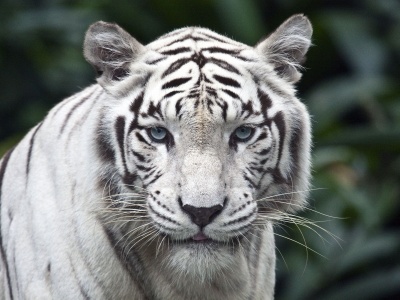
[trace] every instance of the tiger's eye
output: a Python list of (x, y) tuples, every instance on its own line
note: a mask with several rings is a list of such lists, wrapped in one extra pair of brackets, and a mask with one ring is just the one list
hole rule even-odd
[(250, 138), (253, 132), (253, 128), (245, 126), (241, 126), (237, 128), (234, 133), (235, 138), (241, 141), (244, 141)]
[(153, 140), (157, 141), (161, 141), (164, 140), (167, 134), (167, 130), (165, 128), (159, 127), (152, 127), (150, 130), (150, 134)]

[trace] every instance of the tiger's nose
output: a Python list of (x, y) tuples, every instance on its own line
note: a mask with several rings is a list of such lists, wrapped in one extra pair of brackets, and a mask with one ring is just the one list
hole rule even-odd
[(193, 223), (197, 225), (201, 228), (205, 227), (207, 225), (213, 221), (221, 212), (224, 206), (220, 205), (216, 205), (211, 207), (197, 207), (189, 205), (183, 205), (182, 208), (190, 217)]

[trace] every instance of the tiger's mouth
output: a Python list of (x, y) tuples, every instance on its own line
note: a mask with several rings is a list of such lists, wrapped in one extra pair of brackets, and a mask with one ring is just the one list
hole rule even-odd
[(191, 238), (192, 240), (192, 241), (200, 243), (203, 242), (207, 242), (211, 239), (202, 232), (201, 231), (195, 235)]
[(169, 237), (173, 244), (184, 246), (186, 245), (189, 246), (196, 246), (200, 247), (203, 246), (209, 248), (209, 247), (214, 248), (222, 247), (227, 246), (233, 246), (233, 247), (238, 244), (239, 244), (242, 239), (242, 236), (238, 237), (232, 238), (228, 240), (220, 240), (214, 239), (208, 236), (201, 231), (198, 232), (198, 233), (189, 238), (179, 240), (171, 239), (171, 237)]
[(175, 240), (173, 241), (175, 244), (186, 245), (184, 244), (191, 245), (207, 245), (216, 244), (214, 245), (222, 244), (222, 242), (211, 238), (203, 233), (204, 232), (200, 231), (199, 232), (191, 237), (185, 239), (179, 240)]

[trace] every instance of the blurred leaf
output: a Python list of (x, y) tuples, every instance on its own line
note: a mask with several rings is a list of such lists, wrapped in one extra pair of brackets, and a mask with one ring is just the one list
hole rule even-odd
[(56, 37), (58, 41), (63, 40), (70, 45), (81, 45), (83, 41), (83, 34), (90, 24), (100, 18), (100, 14), (96, 14), (94, 11), (73, 8), (57, 7), (48, 8), (22, 11), (18, 13), (5, 25), (8, 30), (8, 38), (14, 42), (20, 44), (22, 41), (27, 42), (31, 42), (36, 39), (35, 35), (39, 32), (50, 34), (52, 31), (57, 35)]
[[(343, 274), (362, 266), (366, 266), (371, 263), (376, 262), (388, 256), (394, 255), (400, 251), (400, 232), (381, 233), (377, 236), (367, 236), (360, 226), (350, 237), (348, 244), (340, 257), (340, 260), (334, 260), (336, 273), (341, 273)], [(338, 274), (334, 275), (338, 277)]]
[(385, 92), (393, 86), (389, 79), (382, 77), (346, 77), (348, 76), (332, 79), (330, 81), (324, 82), (314, 88), (309, 95), (305, 97), (308, 101), (308, 106), (311, 113), (316, 124), (316, 133), (322, 132), (333, 126), (339, 117), (347, 110), (351, 107), (371, 97), (377, 97)]
[(355, 12), (343, 11), (332, 11), (323, 15), (323, 21), (327, 29), (337, 45), (344, 55), (348, 62), (356, 72), (365, 75), (376, 75), (381, 74), (386, 63), (387, 53), (383, 43), (379, 40), (378, 36), (373, 34), (371, 20), (364, 15)]
[(384, 130), (380, 130), (372, 128), (368, 128), (346, 129), (327, 136), (326, 138), (320, 138), (317, 144), (321, 147), (323, 146), (342, 145), (363, 146), (367, 146), (370, 148), (368, 149), (377, 148), (381, 150), (386, 149), (396, 150), (400, 149), (400, 127), (398, 128), (392, 128)]
[(327, 300), (350, 299), (354, 300), (383, 299), (398, 299), (400, 282), (400, 268), (392, 267), (388, 270), (381, 270), (370, 273), (345, 283), (342, 283), (317, 298), (321, 300)]
[(228, 36), (232, 35), (234, 39), (238, 40), (251, 45), (254, 44), (264, 36), (270, 32), (267, 32), (260, 14), (259, 10), (258, 10), (254, 0), (219, 0), (214, 2), (214, 4), (219, 13), (224, 28), (228, 34)]

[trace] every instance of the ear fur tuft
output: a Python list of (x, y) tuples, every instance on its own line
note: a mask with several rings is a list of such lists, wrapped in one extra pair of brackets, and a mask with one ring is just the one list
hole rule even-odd
[(301, 14), (297, 14), (289, 18), (281, 25), (268, 37), (256, 45), (256, 48), (274, 67), (278, 74), (290, 82), (295, 83), (301, 78), (301, 74), (298, 70), (302, 68), (301, 64), (304, 62), (306, 53), (311, 45), (312, 27), (308, 18)]
[(120, 80), (128, 74), (130, 65), (143, 50), (144, 47), (128, 33), (116, 24), (99, 21), (90, 26), (86, 34), (84, 44), (84, 55), (86, 59), (95, 69), (100, 76), (98, 80), (100, 84), (105, 85), (112, 83), (110, 82)]

